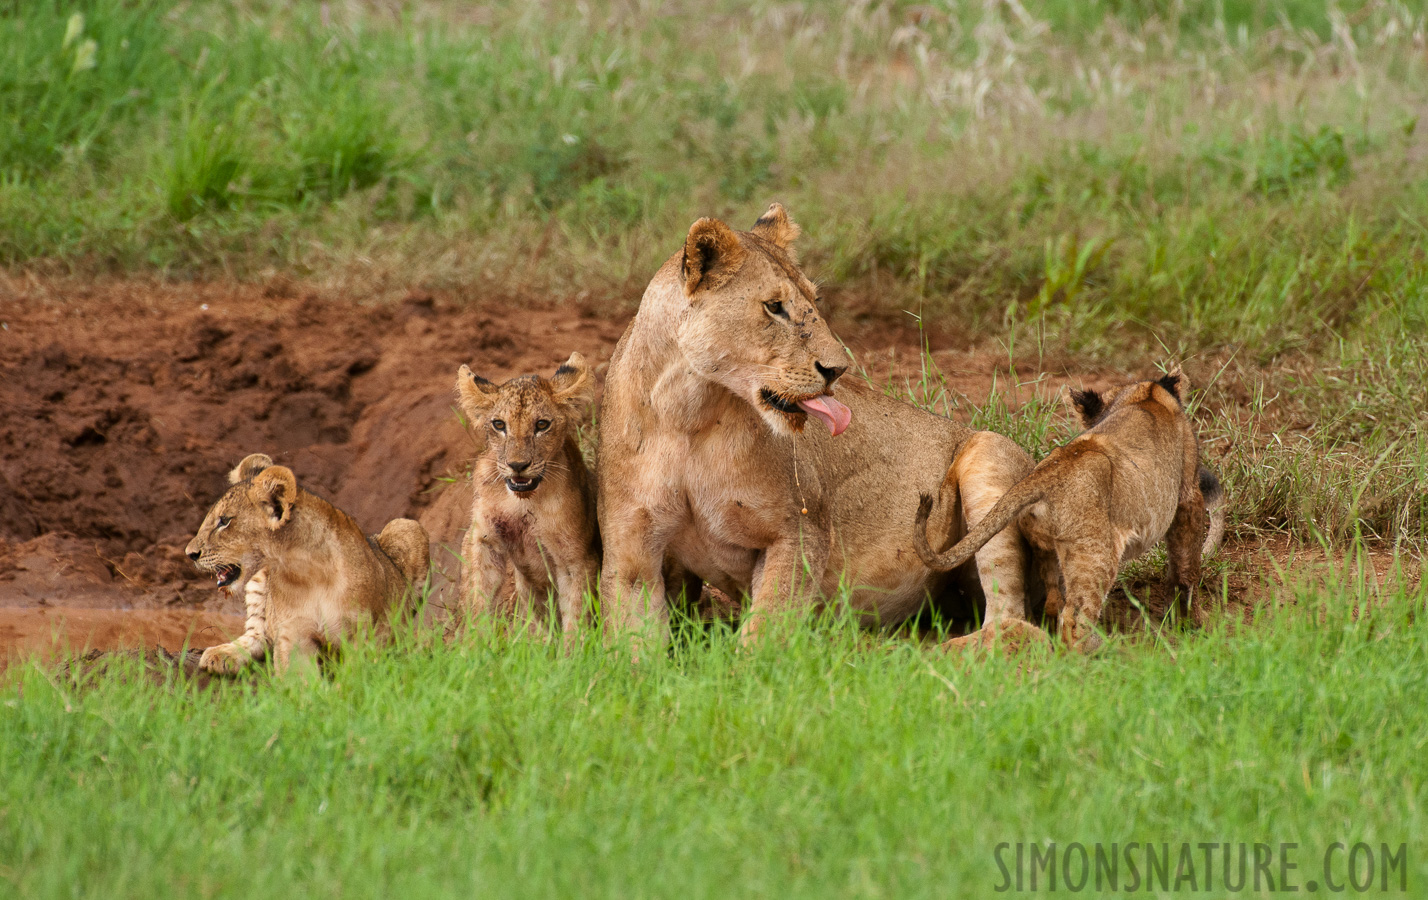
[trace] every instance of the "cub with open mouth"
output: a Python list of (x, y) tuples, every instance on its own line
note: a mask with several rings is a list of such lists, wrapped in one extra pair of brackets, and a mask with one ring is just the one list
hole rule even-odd
[(246, 618), (244, 634), (232, 642), (211, 647), (201, 657), (202, 670), (229, 675), (272, 652), (279, 675), (295, 664), (311, 669), (321, 654), (333, 649), (359, 629), (373, 627), (384, 633), (391, 613), (410, 607), (409, 601), (426, 581), (429, 551), (427, 532), (411, 519), (392, 519), (377, 536), (367, 537), (350, 516), (297, 485), (294, 473), (263, 454), (250, 454), (229, 473), (230, 487), (211, 508), (185, 552), (199, 569), (213, 574), (219, 587), (238, 586), (245, 594)]
[(549, 379), (535, 375), (520, 376), (498, 385), (474, 374), (468, 366), (460, 366), (455, 386), (462, 410), (486, 447), (474, 466), (472, 524), (463, 543), (462, 597), (470, 613), (520, 619), (532, 627), (541, 627), (550, 614), (549, 602), (553, 593), (563, 633), (571, 640), (583, 619), (586, 592), (593, 590), (598, 576), (599, 538), (596, 523), (594, 482), (575, 439), (585, 405), (592, 399), (594, 379), (582, 355), (573, 352)]

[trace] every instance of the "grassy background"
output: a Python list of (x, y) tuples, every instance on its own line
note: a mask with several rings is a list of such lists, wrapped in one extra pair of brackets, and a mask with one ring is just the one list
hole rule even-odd
[(593, 643), (567, 656), (546, 645), (472, 637), (451, 647), (417, 634), (393, 652), (354, 652), (320, 685), (256, 682), (207, 694), (111, 676), (85, 688), (28, 667), (0, 702), (0, 842), (0, 882), (20, 896), (421, 896), (486, 893), (508, 896), (989, 896), (1001, 880), (992, 852), (999, 842), (1300, 842), (1298, 884), (1321, 877), (1320, 853), (1333, 842), (1407, 845), (1410, 896), (1428, 880), (1422, 750), (1428, 735), (1420, 703), (1428, 686), (1423, 593), (1367, 599), (1335, 583), (1286, 592), (1287, 606), (1263, 609), (1254, 623), (1161, 642), (1120, 637), (1096, 660), (1066, 654), (958, 663), (907, 641), (863, 638), (838, 625), (806, 626), (742, 654), (729, 633), (695, 638), (637, 667)]
[(680, 4), (652, 7), (620, 3), (157, 3), (19, 4), (0, 20), (0, 262), (247, 275), (274, 268), (308, 274), (399, 269), (409, 280), (575, 294), (626, 307), (692, 219), (710, 212), (748, 223), (778, 197), (807, 225), (806, 257), (819, 277), (884, 307), (914, 306), (982, 333), (1034, 321), (1080, 352), (1152, 336), (1176, 351), (1243, 344), (1259, 359), (1368, 332), (1377, 338), (1425, 326), (1426, 141), (1417, 125), (1427, 84), (1423, 4), (1137, 0), (1133, 2)]

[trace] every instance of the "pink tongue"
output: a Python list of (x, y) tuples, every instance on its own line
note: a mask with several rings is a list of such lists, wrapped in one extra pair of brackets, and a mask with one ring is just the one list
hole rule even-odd
[(824, 394), (797, 403), (805, 412), (821, 420), (827, 427), (831, 435), (836, 436), (842, 433), (848, 426), (851, 420), (851, 413), (847, 406), (843, 404), (830, 395)]

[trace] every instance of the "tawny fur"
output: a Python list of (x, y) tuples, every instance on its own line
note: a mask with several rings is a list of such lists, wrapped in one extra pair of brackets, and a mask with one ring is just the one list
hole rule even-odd
[[(586, 595), (595, 589), (598, 576), (599, 548), (593, 480), (577, 445), (576, 434), (585, 406), (592, 399), (594, 379), (582, 356), (574, 352), (549, 380), (533, 375), (516, 378), (498, 386), (478, 377), (464, 364), (457, 374), (456, 387), (461, 407), (475, 431), (485, 437), (486, 447), (474, 466), (472, 523), (463, 544), (462, 595), (470, 611), (478, 615), (492, 613), (538, 625), (547, 617), (549, 596), (555, 595), (563, 632), (571, 638), (583, 621)], [(534, 479), (533, 489), (513, 489), (514, 479)]]
[(913, 534), (919, 556), (930, 567), (941, 571), (962, 565), (991, 537), (1014, 522), (1031, 546), (1047, 590), (1046, 613), (1058, 616), (1058, 632), (1068, 645), (1089, 651), (1101, 642), (1096, 630), (1105, 597), (1113, 585), (1121, 563), (1138, 557), (1164, 539), (1169, 549), (1168, 581), (1187, 614), (1192, 609), (1193, 593), (1200, 577), (1202, 551), (1219, 536), (1206, 536), (1206, 501), (1201, 485), (1212, 486), (1218, 508), (1223, 496), (1212, 473), (1200, 466), (1197, 440), (1182, 403), (1189, 386), (1179, 370), (1162, 379), (1129, 385), (1106, 397), (1094, 392), (1071, 392), (1070, 400), (1088, 430), (1047, 456), (1026, 479), (1011, 488), (977, 526), (945, 553), (932, 550), (925, 528), (934, 508), (933, 496), (921, 496)]
[(200, 569), (222, 575), (239, 567), (230, 580), (245, 592), (246, 632), (235, 641), (206, 649), (199, 667), (214, 673), (234, 673), (271, 652), (279, 675), (296, 665), (311, 669), (322, 652), (336, 647), (358, 630), (373, 628), (384, 634), (391, 614), (406, 609), (427, 578), (429, 543), (423, 526), (410, 519), (392, 519), (378, 535), (367, 538), (349, 515), (297, 486), (294, 473), (262, 454), (250, 454), (228, 475), (232, 487), (212, 506), (186, 552)]
[[(916, 556), (910, 532), (918, 492), (939, 491), (945, 503), (932, 527), (957, 538), (1033, 467), (1028, 456), (1006, 437), (972, 430), (892, 398), (862, 380), (841, 376), (849, 357), (819, 312), (815, 286), (800, 271), (790, 249), (799, 229), (777, 203), (747, 232), (735, 232), (722, 222), (701, 218), (647, 287), (637, 315), (619, 342), (607, 372), (597, 470), (600, 524), (604, 545), (602, 595), (613, 629), (668, 639), (669, 599), (681, 590), (692, 597), (703, 580), (731, 597), (751, 596), (741, 635), (749, 640), (777, 610), (807, 607), (849, 585), (852, 608), (874, 622), (892, 626), (919, 611), (931, 596), (985, 597), (987, 620), (1025, 622), (1029, 555), (1014, 531), (988, 543), (972, 567), (951, 575), (932, 572)], [(838, 437), (802, 412), (784, 412), (768, 402), (770, 395), (785, 405), (831, 393), (852, 411), (851, 425)], [(674, 585), (666, 574), (670, 566), (689, 574)]]

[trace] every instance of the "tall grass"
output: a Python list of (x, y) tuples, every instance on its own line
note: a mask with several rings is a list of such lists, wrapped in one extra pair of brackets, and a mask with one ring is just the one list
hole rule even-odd
[(1290, 605), (1262, 610), (1253, 626), (1227, 623), (1172, 644), (1122, 637), (1100, 658), (1056, 655), (957, 662), (901, 640), (879, 641), (836, 625), (803, 626), (749, 651), (719, 631), (637, 665), (592, 643), (567, 656), (551, 645), (470, 637), (450, 647), (418, 633), (391, 650), (356, 650), (315, 686), (272, 682), (264, 675), (209, 694), (112, 674), (83, 687), (30, 667), (1, 691), (0, 828), (0, 883), (20, 897), (70, 896), (76, 890), (108, 896), (366, 896), (463, 894), (619, 896), (984, 896), (1003, 880), (992, 855), (999, 842), (1254, 841), (1301, 844), (1299, 883), (1318, 874), (1319, 854), (1333, 842), (1407, 843), (1410, 895), (1428, 876), (1421, 849), (1428, 827), (1420, 758), (1428, 729), (1418, 711), (1428, 675), (1423, 594), (1390, 596), (1370, 608), (1351, 581), (1298, 591)]

